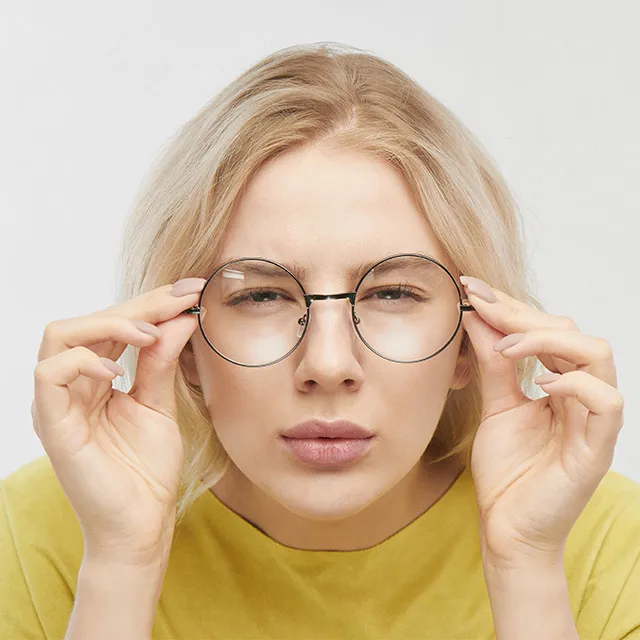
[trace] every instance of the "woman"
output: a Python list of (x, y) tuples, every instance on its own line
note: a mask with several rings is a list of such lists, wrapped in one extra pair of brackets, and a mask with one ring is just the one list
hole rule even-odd
[[(179, 131), (140, 194), (124, 236), (122, 290), (118, 304), (84, 317), (59, 320), (46, 326), (35, 371), (34, 427), (48, 454), (3, 480), (2, 637), (131, 638), (627, 638), (640, 637), (640, 486), (610, 469), (623, 411), (611, 349), (604, 339), (583, 334), (571, 319), (547, 314), (529, 290), (516, 207), (498, 170), (468, 131), (448, 110), (392, 64), (353, 48), (306, 45), (277, 51), (240, 76)], [(111, 380), (126, 372), (121, 390)], [(549, 371), (536, 378), (538, 361)]]

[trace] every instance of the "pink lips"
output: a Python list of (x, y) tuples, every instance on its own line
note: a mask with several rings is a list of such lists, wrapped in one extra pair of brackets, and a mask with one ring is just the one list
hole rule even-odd
[(282, 433), (282, 435), (291, 438), (317, 438), (321, 437), (340, 438), (367, 438), (376, 434), (357, 424), (344, 420), (337, 420), (329, 422), (316, 419), (312, 419), (298, 424), (292, 428)]
[(290, 452), (301, 461), (320, 467), (339, 467), (355, 461), (364, 456), (371, 447), (375, 438), (375, 434), (356, 424), (342, 420), (330, 422), (312, 420), (297, 425), (283, 434), (282, 441)]

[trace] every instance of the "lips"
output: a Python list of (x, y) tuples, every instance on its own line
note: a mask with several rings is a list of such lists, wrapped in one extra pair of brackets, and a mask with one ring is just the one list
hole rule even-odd
[(344, 438), (294, 438), (282, 437), (281, 441), (286, 450), (301, 462), (308, 466), (319, 469), (336, 469), (344, 467), (348, 467), (367, 455), (372, 449), (375, 443), (375, 437), (350, 439)]
[(287, 438), (299, 439), (320, 438), (366, 439), (376, 435), (372, 431), (352, 422), (344, 420), (337, 420), (329, 422), (320, 420), (313, 419), (298, 424), (280, 434)]

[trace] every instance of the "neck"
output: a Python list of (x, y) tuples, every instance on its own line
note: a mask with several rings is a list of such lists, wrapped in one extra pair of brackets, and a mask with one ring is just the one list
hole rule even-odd
[(444, 495), (464, 468), (458, 461), (450, 460), (428, 465), (422, 459), (403, 479), (383, 495), (354, 515), (336, 520), (320, 520), (306, 518), (294, 513), (272, 498), (246, 478), (232, 463), (227, 473), (210, 491), (230, 509), (271, 538), (283, 545), (297, 549), (346, 551), (365, 549), (377, 545), (402, 529), (426, 511)]

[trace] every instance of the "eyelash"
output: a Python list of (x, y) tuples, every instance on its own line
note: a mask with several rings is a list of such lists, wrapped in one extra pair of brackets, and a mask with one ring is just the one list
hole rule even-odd
[[(402, 295), (404, 294), (417, 301), (422, 302), (429, 301), (428, 297), (419, 294), (405, 283), (398, 285), (384, 287), (371, 292), (370, 295), (385, 292), (392, 292)], [(236, 306), (256, 295), (264, 293), (279, 293), (275, 290), (267, 287), (257, 288), (245, 292), (229, 300), (227, 306)], [(386, 300), (392, 302), (397, 300)]]

